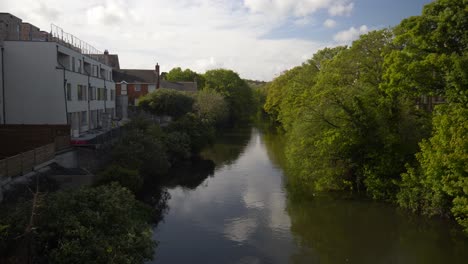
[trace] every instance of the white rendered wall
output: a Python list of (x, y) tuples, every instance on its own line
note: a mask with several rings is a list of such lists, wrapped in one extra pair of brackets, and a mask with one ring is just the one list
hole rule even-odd
[(56, 66), (56, 44), (51, 42), (12, 41), (4, 41), (4, 65), (6, 120), (6, 124), (66, 124), (65, 100), (63, 86), (63, 80), (57, 79)]
[[(111, 80), (106, 80), (99, 77), (88, 76), (82, 64), (82, 72), (78, 72), (78, 65), (79, 60), (85, 61), (90, 64), (99, 66), (107, 71), (112, 71), (110, 67), (83, 55), (76, 51), (53, 42), (7, 41), (5, 47), (5, 65), (6, 87), (7, 123), (12, 124), (67, 124), (66, 113), (73, 113), (73, 117), (77, 119), (76, 113), (86, 112), (88, 116), (87, 124), (79, 127), (80, 132), (88, 131), (91, 120), (89, 116), (92, 110), (115, 109), (115, 99), (111, 100), (111, 90), (115, 90), (115, 83)], [(107, 87), (107, 100), (92, 100), (88, 102), (90, 85), (101, 88)], [(57, 61), (57, 51), (70, 56), (68, 65), (63, 65), (68, 69), (64, 71)], [(86, 100), (78, 100), (78, 84), (86, 87)], [(69, 83), (71, 87), (71, 100), (66, 100), (65, 83)], [(72, 61), (71, 57), (75, 57), (75, 72), (71, 65)]]

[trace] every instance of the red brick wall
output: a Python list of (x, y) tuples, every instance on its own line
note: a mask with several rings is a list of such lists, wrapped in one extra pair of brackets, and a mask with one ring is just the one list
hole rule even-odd
[[(134, 105), (135, 99), (136, 99), (147, 94), (148, 94), (148, 84), (139, 84), (141, 88), (140, 87), (140, 91), (136, 91), (136, 89), (135, 89), (137, 84), (127, 84), (127, 92), (129, 105)], [(116, 84), (116, 94), (117, 96), (121, 95), (121, 84)]]

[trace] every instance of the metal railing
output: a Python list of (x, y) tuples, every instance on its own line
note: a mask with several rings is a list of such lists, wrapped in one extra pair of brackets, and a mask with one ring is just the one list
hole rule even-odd
[(101, 56), (103, 53), (88, 43), (78, 38), (72, 34), (66, 32), (61, 28), (54, 24), (51, 24), (51, 30), (50, 34), (51, 40), (57, 42), (93, 59), (102, 62), (100, 63), (105, 63), (103, 56)]

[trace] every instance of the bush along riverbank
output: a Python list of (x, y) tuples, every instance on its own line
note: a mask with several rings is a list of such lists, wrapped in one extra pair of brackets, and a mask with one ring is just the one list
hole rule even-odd
[[(198, 153), (213, 141), (217, 131), (226, 126), (238, 124), (249, 119), (254, 100), (251, 89), (235, 72), (228, 70), (214, 70), (206, 73), (204, 89), (195, 93), (189, 93), (161, 89), (141, 99), (139, 107), (152, 114), (170, 116), (172, 121), (163, 127), (150, 121), (137, 118), (125, 126), (123, 135), (110, 151), (112, 156), (110, 164), (98, 172), (94, 186), (88, 186), (73, 190), (58, 190), (57, 184), (45, 175), (39, 175), (29, 182), (13, 187), (0, 207), (0, 263), (143, 263), (153, 258), (157, 243), (152, 240), (152, 227), (161, 220), (167, 207), (168, 193), (164, 190), (164, 186), (182, 185), (192, 189), (214, 171), (214, 162), (199, 160)], [(192, 173), (185, 173), (183, 164), (197, 161)]]
[(437, 0), (425, 6), (422, 15), (405, 19), (396, 28), (373, 31), (363, 35), (351, 45), (320, 50), (311, 59), (299, 66), (287, 71), (268, 84), (265, 111), (287, 134), (286, 153), (288, 168), (294, 176), (289, 185), (303, 189), (305, 193), (335, 190), (350, 190), (365, 194), (374, 199), (392, 201), (405, 208), (428, 215), (440, 215), (454, 218), (468, 232), (468, 81), (467, 69), (468, 65), (468, 19), (465, 0)]

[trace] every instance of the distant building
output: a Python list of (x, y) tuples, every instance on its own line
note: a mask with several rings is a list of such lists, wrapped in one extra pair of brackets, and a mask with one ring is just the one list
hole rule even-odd
[(4, 40), (20, 40), (22, 35), (22, 20), (19, 18), (9, 13), (0, 13), (0, 42)]
[(171, 89), (189, 92), (195, 92), (198, 90), (196, 82), (173, 82), (165, 80), (161, 78), (160, 67), (157, 63), (154, 70), (132, 69), (122, 69), (113, 71), (113, 79), (116, 84), (116, 105), (117, 117), (125, 119), (127, 116), (128, 106), (137, 106), (139, 98), (160, 88)]
[[(26, 40), (13, 40), (9, 37), (4, 38), (1, 56), (0, 80), (2, 84), (0, 92), (1, 98), (1, 118), (2, 124), (70, 124), (72, 135), (76, 137), (80, 134), (96, 128), (109, 128), (111, 120), (115, 115), (115, 84), (112, 78), (112, 68), (104, 63), (99, 57), (103, 54), (84, 42), (56, 27), (48, 37), (47, 41), (34, 41), (34, 35), (41, 31), (36, 27), (22, 23), (24, 31), (18, 32), (19, 36), (30, 37)], [(15, 35), (10, 32), (0, 32), (4, 36)], [(8, 21), (17, 21), (11, 14)], [(2, 13), (0, 17), (6, 17)]]
[(117, 54), (109, 54), (109, 50), (105, 50), (103, 54), (99, 54), (95, 55), (95, 57), (104, 63), (109, 66), (114, 70), (119, 70), (120, 68), (119, 59)]
[(114, 80), (116, 84), (116, 92), (117, 96), (126, 95), (128, 96), (128, 101), (129, 105), (136, 105), (140, 97), (152, 92), (159, 88), (172, 89), (180, 91), (195, 92), (198, 90), (196, 82), (173, 82), (162, 79), (160, 75), (160, 67), (157, 63), (154, 70), (128, 69), (123, 69), (113, 72)]

